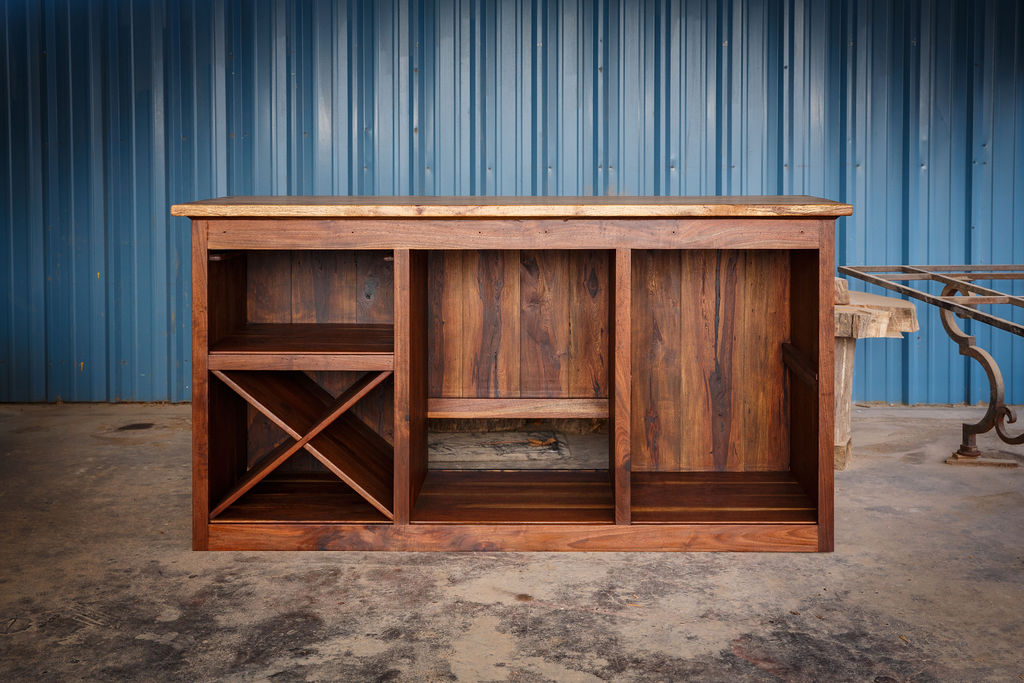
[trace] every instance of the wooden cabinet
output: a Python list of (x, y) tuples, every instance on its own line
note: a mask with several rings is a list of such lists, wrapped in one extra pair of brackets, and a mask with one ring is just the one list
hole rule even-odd
[[(832, 415), (833, 219), (851, 212), (849, 205), (808, 197), (628, 198), (425, 198), (235, 197), (175, 205), (171, 212), (193, 219), (193, 536), (195, 549), (570, 550), (738, 550), (827, 551), (833, 548)], [(575, 418), (608, 421), (608, 466), (589, 470), (447, 470), (430, 467), (427, 428), (433, 418)]]

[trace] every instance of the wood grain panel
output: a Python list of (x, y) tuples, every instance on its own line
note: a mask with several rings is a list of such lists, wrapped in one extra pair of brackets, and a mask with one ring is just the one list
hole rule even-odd
[(353, 253), (344, 251), (315, 251), (297, 250), (291, 253), (292, 323), (356, 323), (357, 272)]
[(520, 328), (519, 305), (520, 300), (519, 251), (483, 251), (479, 252), (466, 252), (463, 256), (464, 275), (462, 292), (464, 341), (462, 363), (462, 397), (515, 397), (520, 395)]
[(428, 371), (429, 395), (441, 397), (461, 397), (463, 388), (462, 361), (465, 345), (465, 337), (463, 333), (463, 299), (465, 269), (463, 263), (463, 251), (430, 251), (428, 258), (428, 300), (429, 312), (427, 317), (429, 354)]
[(814, 552), (818, 546), (818, 527), (810, 524), (679, 524), (675, 525), (549, 524), (451, 524), (375, 525), (343, 524), (279, 524), (209, 524), (209, 543), (212, 550), (284, 550), (497, 551), (665, 551)]
[(264, 251), (247, 253), (247, 321), (254, 323), (292, 323), (292, 265), (290, 252)]
[(359, 251), (354, 254), (357, 282), (357, 286), (354, 293), (356, 300), (356, 323), (392, 323), (394, 318), (394, 294), (392, 254), (388, 251)]
[(568, 327), (570, 299), (570, 278), (568, 253), (561, 251), (523, 251), (521, 262), (521, 333), (520, 390), (522, 397), (556, 397), (565, 394), (569, 383), (569, 332)]
[(568, 299), (568, 374), (564, 394), (569, 397), (608, 397), (609, 323), (609, 251), (567, 252), (569, 275)]
[(761, 471), (789, 469), (788, 429), (776, 417), (787, 412), (784, 368), (781, 359), (781, 346), (788, 338), (789, 302), (789, 271), (787, 257), (783, 252), (718, 250), (714, 251), (643, 252), (635, 259), (643, 271), (634, 276), (636, 315), (634, 325), (634, 431), (632, 463), (634, 471)]
[(632, 381), (633, 406), (631, 420), (632, 443), (631, 452), (631, 466), (634, 471), (655, 470), (674, 470), (679, 468), (681, 413), (681, 349), (693, 354), (694, 348), (684, 344), (681, 337), (680, 288), (681, 254), (677, 251), (634, 251), (633, 284), (632, 352), (633, 356)]
[(394, 517), (396, 524), (405, 525), (409, 523), (412, 510), (427, 472), (426, 416), (427, 402), (428, 328), (427, 323), (428, 311), (427, 262), (426, 253), (396, 249), (394, 290), (396, 338), (395, 342), (394, 423)]
[(821, 219), (778, 220), (703, 218), (662, 219), (532, 220), (482, 220), (466, 221), (418, 220), (300, 220), (282, 219), (224, 219), (211, 221), (209, 233), (210, 247), (218, 249), (303, 249), (314, 243), (324, 249), (420, 249), (497, 250), (506, 248), (564, 250), (633, 248), (642, 249), (710, 249), (721, 248), (744, 249), (817, 249)]

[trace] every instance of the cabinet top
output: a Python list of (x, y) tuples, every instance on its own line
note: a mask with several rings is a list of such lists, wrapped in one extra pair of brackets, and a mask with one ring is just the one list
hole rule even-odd
[(218, 198), (172, 205), (171, 215), (198, 218), (258, 217), (279, 218), (317, 217), (322, 218), (629, 218), (652, 217), (836, 217), (853, 214), (851, 205), (810, 196), (724, 196), (678, 197), (600, 196), (591, 197), (465, 196), (454, 197), (408, 196), (391, 197), (325, 196), (243, 196)]

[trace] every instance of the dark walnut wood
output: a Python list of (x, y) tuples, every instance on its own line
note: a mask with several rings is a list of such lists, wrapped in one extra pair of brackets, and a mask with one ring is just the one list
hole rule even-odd
[[(405, 198), (250, 197), (214, 199), (171, 207), (174, 214), (193, 217), (193, 546), (197, 549), (712, 551), (828, 551), (833, 549), (832, 408), (832, 310), (834, 218), (852, 212), (848, 205), (810, 197), (656, 198)], [(607, 420), (607, 470), (430, 470), (426, 433), (432, 417), (469, 429), (498, 420)]]

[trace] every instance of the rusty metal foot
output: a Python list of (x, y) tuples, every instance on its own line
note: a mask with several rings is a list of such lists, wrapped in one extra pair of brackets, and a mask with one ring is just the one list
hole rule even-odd
[[(976, 345), (976, 338), (963, 332), (954, 319), (954, 312), (943, 308), (940, 312), (941, 322), (946, 332), (959, 347), (959, 353), (974, 359), (983, 367), (989, 380), (990, 394), (988, 409), (982, 419), (976, 423), (964, 423), (962, 427), (962, 441), (960, 447), (945, 462), (949, 464), (1007, 467), (1017, 467), (1018, 463), (1014, 460), (987, 458), (982, 458), (976, 443), (976, 436), (994, 429), (998, 437), (1004, 442), (1011, 445), (1024, 444), (1024, 432), (1012, 436), (1006, 429), (1006, 424), (1016, 423), (1016, 414), (1005, 404), (1003, 377), (992, 355)], [(943, 291), (943, 296), (948, 297), (962, 292), (955, 284), (947, 284)]]

